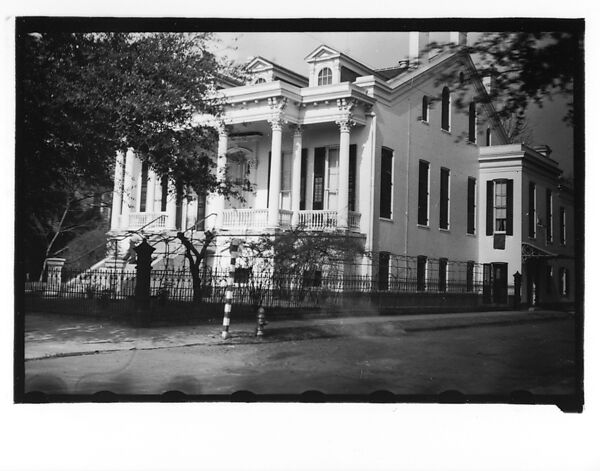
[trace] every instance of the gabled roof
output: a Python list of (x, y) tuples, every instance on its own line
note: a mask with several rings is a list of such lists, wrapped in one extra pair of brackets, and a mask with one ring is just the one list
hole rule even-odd
[(360, 75), (371, 75), (376, 74), (374, 69), (358, 61), (343, 53), (323, 44), (318, 47), (305, 57), (305, 62), (316, 62), (323, 59), (339, 58), (357, 70), (361, 72)]
[(287, 76), (296, 80), (307, 84), (308, 80), (306, 77), (280, 65), (268, 60), (261, 56), (257, 56), (252, 58), (245, 68), (248, 72), (259, 72), (269, 70), (273, 70), (281, 73), (281, 75)]

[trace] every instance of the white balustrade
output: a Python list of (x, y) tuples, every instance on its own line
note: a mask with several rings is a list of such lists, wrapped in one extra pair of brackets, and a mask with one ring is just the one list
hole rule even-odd
[(223, 211), (223, 228), (232, 229), (259, 229), (267, 226), (268, 214), (268, 209), (247, 209), (227, 209)]
[(129, 230), (136, 230), (140, 229), (147, 230), (159, 230), (167, 228), (167, 212), (137, 212), (135, 213), (130, 213), (127, 224), (126, 225)]
[[(223, 211), (223, 223), (222, 227), (226, 229), (249, 230), (260, 230), (268, 227), (268, 209), (252, 209), (244, 208), (242, 209), (227, 209)], [(298, 226), (305, 230), (312, 231), (319, 231), (336, 229), (338, 226), (338, 214), (337, 210), (303, 210), (298, 212)], [(294, 212), (291, 210), (279, 209), (279, 225), (283, 228), (291, 228)], [(349, 230), (354, 231), (359, 231), (361, 213), (350, 211), (348, 215), (348, 220)]]

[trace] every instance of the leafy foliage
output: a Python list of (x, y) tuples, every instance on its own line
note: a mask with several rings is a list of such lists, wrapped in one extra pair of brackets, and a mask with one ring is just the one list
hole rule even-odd
[(216, 132), (212, 129), (195, 125), (193, 119), (198, 112), (218, 115), (220, 103), (207, 99), (222, 68), (207, 46), (209, 35), (160, 33), (146, 34), (114, 33), (21, 33), (17, 34), (17, 122), (18, 136), (17, 159), (20, 190), (19, 204), (24, 220), (25, 251), (36, 252), (36, 246), (49, 243), (56, 233), (56, 224), (66, 212), (67, 223), (71, 216), (69, 208), (77, 194), (93, 188), (111, 189), (115, 152), (132, 148), (161, 175), (167, 175), (184, 187), (192, 188), (198, 194), (209, 191), (229, 192), (232, 188), (219, 182), (213, 172), (212, 150), (216, 147)]
[[(459, 51), (472, 57), (477, 65), (479, 76), (491, 79), (492, 86), (489, 96), (478, 96), (479, 101), (489, 100), (496, 106), (500, 119), (507, 119), (513, 116), (523, 119), (525, 110), (532, 104), (543, 106), (544, 99), (550, 99), (557, 94), (565, 96), (570, 99), (564, 118), (570, 124), (573, 120), (573, 96), (576, 71), (581, 54), (581, 47), (578, 35), (570, 32), (488, 32), (480, 35), (473, 44), (462, 47)], [(455, 102), (460, 106), (466, 106), (462, 99), (469, 80), (460, 85), (453, 77), (445, 75), (440, 80), (455, 83), (458, 94)], [(445, 44), (431, 43), (427, 49), (431, 51), (457, 51), (459, 47), (454, 44)]]

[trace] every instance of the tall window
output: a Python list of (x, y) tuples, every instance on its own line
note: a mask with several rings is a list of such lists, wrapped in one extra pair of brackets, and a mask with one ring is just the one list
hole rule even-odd
[(449, 202), (450, 204), (449, 195), (450, 171), (446, 168), (441, 168), (440, 175), (440, 203), (439, 201), (440, 212), (439, 229), (449, 229)]
[(561, 245), (565, 245), (566, 243), (566, 210), (564, 207), (560, 207), (559, 219), (560, 227), (560, 241)]
[(444, 87), (442, 93), (442, 105), (441, 124), (441, 128), (446, 131), (450, 131), (450, 92), (448, 87)]
[(491, 128), (488, 127), (486, 130), (486, 146), (491, 146), (492, 144), (492, 132)]
[(439, 260), (438, 265), (438, 291), (443, 292), (447, 291), (447, 269), (448, 261), (445, 257)]
[(553, 268), (551, 265), (547, 265), (546, 268), (546, 293), (548, 294), (552, 294), (553, 290)]
[(422, 99), (422, 112), (421, 117), (422, 121), (427, 122), (429, 122), (429, 97), (425, 94)]
[(417, 256), (417, 291), (424, 291), (426, 287), (426, 280), (427, 260), (427, 256)]
[(552, 191), (548, 188), (546, 191), (546, 241), (549, 245), (553, 240), (553, 213), (552, 209), (553, 203), (553, 198)]
[(357, 156), (357, 144), (351, 144), (349, 151), (349, 200), (348, 202), (350, 211), (356, 211), (356, 178)]
[(475, 234), (476, 196), (476, 179), (471, 177), (468, 178), (467, 199), (467, 234)]
[(500, 180), (492, 180), (487, 182), (486, 227), (486, 235), (500, 234), (513, 235), (513, 180), (502, 179)]
[(535, 238), (536, 236), (537, 217), (536, 210), (536, 184), (533, 182), (529, 182), (528, 197), (528, 234), (530, 238)]
[(143, 161), (141, 171), (141, 178), (140, 199), (139, 209), (141, 213), (146, 211), (146, 203), (148, 184), (148, 163)]
[(313, 198), (313, 210), (323, 210), (324, 204), (323, 205), (324, 195), (324, 186), (325, 164), (326, 148), (322, 147), (320, 148), (315, 148), (314, 155), (314, 167)]
[(330, 68), (326, 67), (319, 71), (318, 78), (318, 84), (319, 86), (324, 85), (328, 85), (332, 83), (332, 71)]
[(389, 278), (390, 258), (390, 254), (386, 252), (382, 252), (379, 254), (378, 281), (378, 289), (386, 292), (389, 288)]
[(471, 102), (469, 106), (469, 127), (468, 140), (472, 143), (476, 143), (477, 133), (477, 111), (475, 102)]
[(392, 202), (393, 168), (393, 152), (391, 149), (383, 147), (381, 155), (381, 166), (380, 189), (380, 217), (390, 219), (392, 216)]
[(419, 161), (419, 176), (418, 199), (418, 225), (428, 225), (429, 207), (429, 163), (425, 161)]

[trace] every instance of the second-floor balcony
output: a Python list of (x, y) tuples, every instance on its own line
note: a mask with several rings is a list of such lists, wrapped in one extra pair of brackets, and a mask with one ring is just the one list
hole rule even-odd
[[(295, 212), (290, 210), (279, 209), (279, 227), (283, 229), (297, 228), (301, 228), (308, 231), (321, 231), (342, 229), (338, 223), (338, 210), (303, 210)], [(268, 219), (268, 209), (224, 209), (221, 228), (227, 230), (258, 231), (269, 228)], [(353, 232), (360, 232), (360, 213), (352, 211), (348, 211), (348, 225), (347, 229)]]

